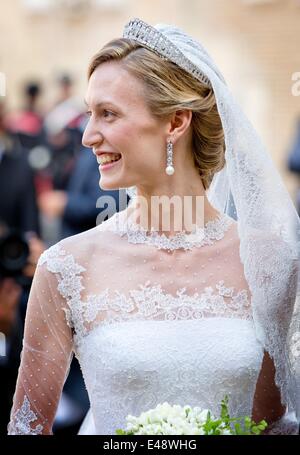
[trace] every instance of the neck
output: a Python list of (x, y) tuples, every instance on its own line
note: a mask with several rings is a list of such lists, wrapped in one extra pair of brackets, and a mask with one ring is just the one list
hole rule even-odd
[(132, 221), (148, 231), (153, 230), (166, 234), (173, 235), (183, 231), (190, 234), (196, 227), (203, 227), (208, 221), (213, 220), (218, 216), (219, 212), (209, 204), (202, 182), (197, 188), (186, 187), (173, 192), (169, 187), (165, 192), (158, 192), (151, 194), (137, 187), (137, 196), (132, 202), (129, 215), (132, 216)]

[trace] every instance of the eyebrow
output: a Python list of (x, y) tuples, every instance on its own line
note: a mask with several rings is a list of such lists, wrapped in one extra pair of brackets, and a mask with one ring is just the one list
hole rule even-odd
[[(95, 106), (96, 109), (102, 106), (102, 105), (109, 104), (115, 106), (115, 104), (109, 101), (100, 101), (102, 102), (97, 102)], [(84, 99), (84, 103), (85, 103), (88, 108), (89, 106), (87, 102), (86, 99)]]

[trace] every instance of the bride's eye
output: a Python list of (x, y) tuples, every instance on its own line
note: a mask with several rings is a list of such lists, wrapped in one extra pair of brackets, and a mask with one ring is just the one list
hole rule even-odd
[[(101, 114), (104, 118), (109, 118), (114, 116), (116, 115), (112, 112), (104, 109)], [(91, 111), (87, 111), (85, 112), (86, 116), (90, 117), (92, 116), (92, 112)]]
[(111, 117), (115, 115), (113, 112), (107, 110), (103, 110), (103, 116), (106, 118)]

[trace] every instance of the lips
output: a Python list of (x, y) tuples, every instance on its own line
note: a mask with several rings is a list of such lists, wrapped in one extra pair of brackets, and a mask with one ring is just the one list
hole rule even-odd
[(111, 162), (119, 161), (122, 157), (121, 154), (117, 153), (100, 153), (102, 154), (97, 154), (97, 163), (103, 165), (108, 163)]
[[(105, 171), (110, 169), (110, 168), (115, 166), (116, 165), (121, 161), (121, 157), (120, 159), (113, 161), (105, 162), (105, 161), (101, 163), (100, 164), (99, 168), (101, 171)], [(96, 161), (100, 162), (98, 160), (101, 160), (101, 158), (100, 158)]]
[(112, 155), (115, 154), (119, 154), (118, 152), (100, 151), (102, 152), (98, 151), (96, 151), (93, 153), (97, 156), (100, 156), (104, 154), (108, 154)]
[(120, 155), (103, 155), (97, 158), (97, 162), (101, 164), (104, 164), (112, 162), (118, 161), (122, 158), (121, 157)]

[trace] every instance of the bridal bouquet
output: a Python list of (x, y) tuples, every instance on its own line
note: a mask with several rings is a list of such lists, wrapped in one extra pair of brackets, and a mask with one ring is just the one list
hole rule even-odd
[(167, 402), (160, 404), (155, 408), (142, 413), (138, 418), (128, 414), (126, 419), (127, 425), (125, 430), (120, 429), (116, 430), (116, 435), (258, 435), (267, 428), (267, 423), (263, 420), (258, 423), (253, 422), (250, 417), (234, 418), (230, 418), (228, 410), (228, 400), (227, 395), (221, 403), (221, 411), (220, 415), (217, 419), (209, 410), (196, 407), (174, 405), (172, 406)]

